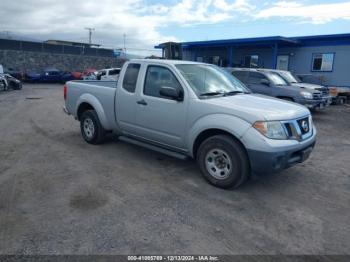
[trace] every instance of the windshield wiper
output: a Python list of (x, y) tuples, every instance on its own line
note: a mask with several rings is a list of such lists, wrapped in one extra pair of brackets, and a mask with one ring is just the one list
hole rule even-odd
[(245, 92), (241, 91), (236, 90), (236, 91), (225, 92), (224, 95), (225, 96), (229, 96), (238, 94), (243, 93)]
[(230, 96), (242, 93), (247, 93), (249, 92), (245, 92), (236, 90), (235, 91), (223, 92), (209, 92), (200, 94), (200, 96), (214, 96), (219, 95), (226, 96)]
[(223, 92), (206, 92), (208, 93), (203, 93), (199, 95), (202, 96), (212, 96), (221, 95), (225, 95), (225, 93)]

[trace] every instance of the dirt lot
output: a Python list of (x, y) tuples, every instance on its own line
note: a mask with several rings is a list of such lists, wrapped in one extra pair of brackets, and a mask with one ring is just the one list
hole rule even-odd
[(225, 191), (209, 185), (202, 178), (194, 162), (174, 159), (113, 139), (101, 146), (87, 145), (80, 136), (79, 123), (62, 112), (63, 94), (61, 85), (25, 85), (23, 91), (0, 92), (0, 254), (133, 254), (138, 253), (159, 254), (350, 254), (350, 106), (333, 106), (326, 111), (314, 114), (314, 120), (319, 132), (317, 147), (309, 160), (280, 174), (255, 178), (238, 190)]

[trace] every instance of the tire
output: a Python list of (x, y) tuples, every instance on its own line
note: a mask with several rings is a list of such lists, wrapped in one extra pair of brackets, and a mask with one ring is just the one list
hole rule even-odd
[(105, 130), (102, 126), (100, 122), (97, 114), (95, 110), (86, 110), (82, 115), (80, 119), (80, 123), (81, 133), (84, 139), (87, 143), (97, 145), (97, 144), (101, 144), (104, 140), (106, 131)]
[(16, 85), (13, 85), (13, 90), (21, 90), (22, 88), (22, 83), (18, 83), (18, 85), (14, 84)]
[(226, 189), (229, 188), (236, 188), (243, 184), (250, 176), (250, 167), (248, 158), (245, 150), (240, 143), (229, 136), (225, 135), (216, 135), (205, 140), (200, 146), (197, 153), (197, 163), (205, 179), (211, 184), (217, 187)]

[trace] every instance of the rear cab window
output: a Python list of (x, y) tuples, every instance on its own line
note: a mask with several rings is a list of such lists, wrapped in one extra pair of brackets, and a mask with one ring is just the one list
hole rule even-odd
[(137, 81), (141, 65), (136, 63), (132, 63), (130, 64), (129, 64), (125, 72), (123, 80), (122, 87), (123, 89), (130, 93), (135, 93), (136, 85), (137, 85)]

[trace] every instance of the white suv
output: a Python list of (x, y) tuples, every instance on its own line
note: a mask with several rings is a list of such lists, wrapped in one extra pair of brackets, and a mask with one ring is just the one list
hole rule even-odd
[(111, 68), (107, 69), (103, 69), (98, 71), (97, 76), (97, 80), (113, 81), (117, 81), (118, 80), (121, 69), (122, 68)]

